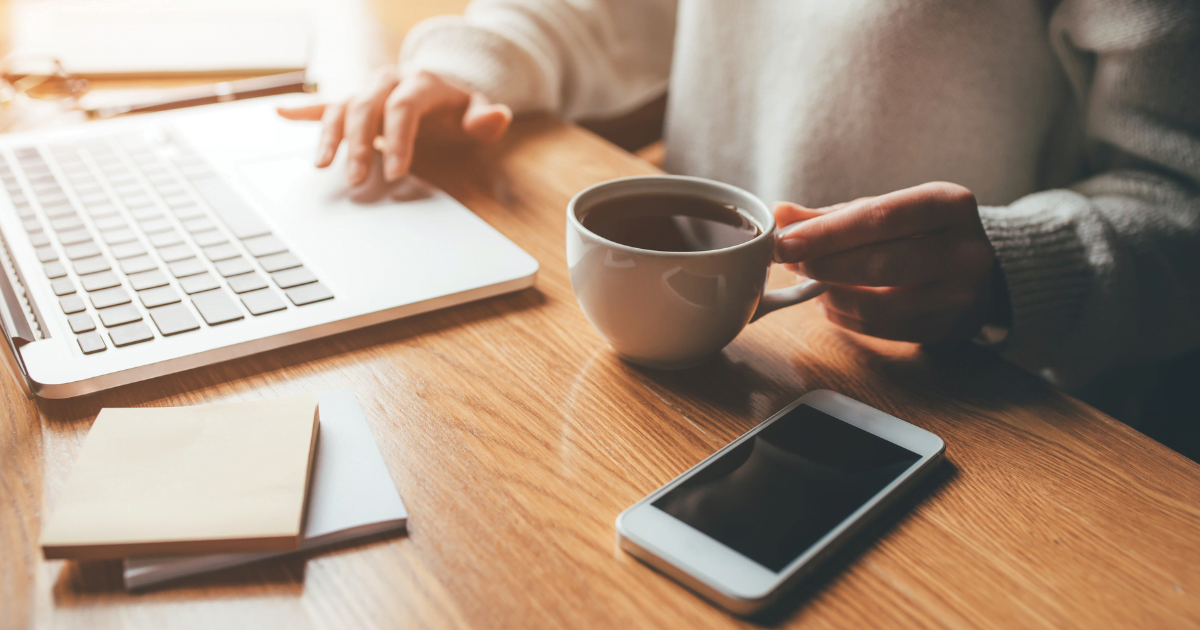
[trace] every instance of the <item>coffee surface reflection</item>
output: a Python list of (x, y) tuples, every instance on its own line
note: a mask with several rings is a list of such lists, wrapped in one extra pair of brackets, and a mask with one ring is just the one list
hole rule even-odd
[(581, 219), (583, 226), (602, 238), (635, 248), (669, 252), (696, 252), (722, 249), (748, 242), (762, 233), (761, 227), (744, 211), (734, 206), (692, 195), (657, 193), (653, 194), (634, 194), (617, 197), (595, 204)]

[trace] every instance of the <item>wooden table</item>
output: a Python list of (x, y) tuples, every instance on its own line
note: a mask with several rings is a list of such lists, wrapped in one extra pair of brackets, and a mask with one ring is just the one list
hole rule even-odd
[[(533, 289), (69, 401), (30, 401), (5, 377), (0, 430), (0, 624), (7, 628), (425, 628), (685, 628), (746, 626), (616, 549), (613, 522), (618, 512), (812, 388), (832, 388), (931, 430), (948, 442), (948, 464), (867, 540), (763, 623), (797, 627), (1175, 627), (1200, 625), (1200, 467), (978, 348), (933, 351), (854, 335), (824, 322), (811, 304), (793, 308), (754, 324), (708, 366), (681, 372), (653, 372), (622, 363), (590, 328), (573, 299), (564, 259), (564, 206), (584, 186), (615, 176), (652, 172), (652, 167), (578, 128), (549, 119), (521, 120), (503, 142), (484, 148), (423, 154), (416, 170), (463, 202), (539, 260), (542, 270)], [(53, 507), (89, 426), (101, 407), (182, 405), (273, 397), (353, 387), (411, 516), (409, 533), (191, 579), (141, 595), (122, 592), (118, 563), (44, 562), (36, 545), (43, 518)]]

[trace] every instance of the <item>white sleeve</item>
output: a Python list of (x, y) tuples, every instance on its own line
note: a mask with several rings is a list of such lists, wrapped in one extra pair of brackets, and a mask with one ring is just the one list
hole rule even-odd
[(402, 67), (426, 70), (474, 87), (496, 102), (508, 105), (516, 112), (550, 111), (571, 119), (611, 117), (633, 110), (666, 92), (674, 40), (676, 0), (472, 0), (463, 16), (443, 16), (422, 22), (407, 35), (401, 53)]

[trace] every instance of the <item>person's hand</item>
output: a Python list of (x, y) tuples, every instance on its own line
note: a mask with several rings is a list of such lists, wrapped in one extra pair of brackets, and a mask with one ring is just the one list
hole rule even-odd
[(830, 288), (820, 297), (827, 319), (850, 330), (887, 339), (921, 342), (970, 337), (980, 330), (991, 305), (994, 251), (984, 231), (973, 194), (962, 186), (936, 181), (876, 197), (864, 198), (819, 210), (782, 202), (773, 208), (780, 232), (776, 244), (776, 258), (798, 274), (827, 283)]
[(389, 181), (400, 178), (409, 171), (416, 139), (445, 142), (492, 142), (504, 134), (512, 120), (512, 111), (506, 106), (491, 103), (483, 94), (469, 90), (426, 71), (402, 72), (392, 65), (376, 72), (369, 87), (346, 102), (278, 110), (280, 115), (291, 120), (321, 120), (323, 131), (317, 151), (316, 166), (322, 168), (330, 166), (342, 140), (346, 140), (348, 157), (347, 179), (351, 186), (359, 185), (367, 179), (376, 148), (376, 137), (382, 136), (383, 174)]

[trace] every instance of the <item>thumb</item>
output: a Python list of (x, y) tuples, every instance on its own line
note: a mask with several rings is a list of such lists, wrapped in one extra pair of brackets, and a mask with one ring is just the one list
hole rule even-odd
[(462, 120), (462, 129), (467, 136), (480, 142), (486, 143), (495, 141), (505, 133), (513, 118), (513, 114), (510, 108), (501, 104), (493, 104), (483, 93), (476, 92), (471, 95), (469, 103)]
[(322, 117), (327, 105), (321, 104), (295, 108), (276, 108), (277, 114), (286, 119), (302, 121), (319, 121)]

